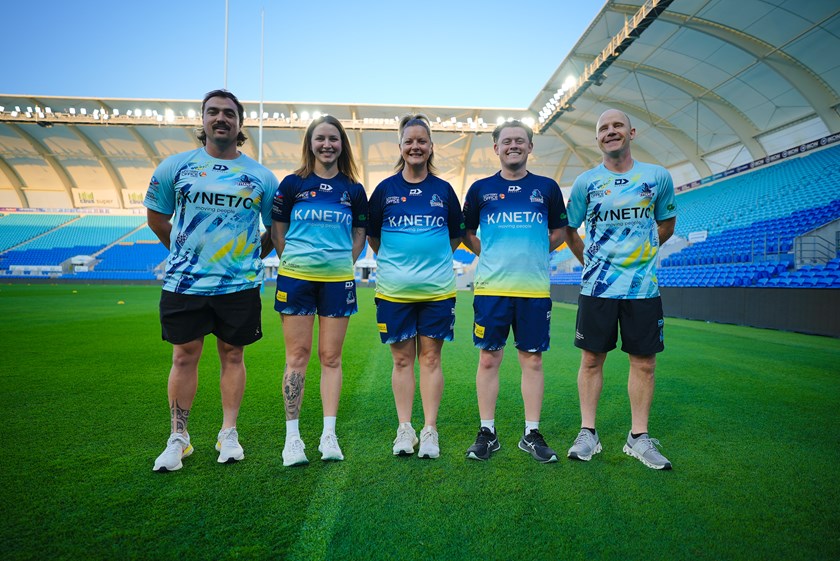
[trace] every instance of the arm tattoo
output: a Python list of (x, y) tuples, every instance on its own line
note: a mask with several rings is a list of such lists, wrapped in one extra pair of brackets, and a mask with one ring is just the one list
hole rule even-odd
[(286, 371), (284, 376), (283, 387), (286, 416), (286, 420), (293, 420), (299, 418), (304, 387), (304, 372), (290, 371), (287, 365)]
[(176, 400), (170, 403), (170, 411), (172, 424), (174, 432), (185, 433), (187, 432), (187, 426), (190, 409), (185, 409), (180, 406)]

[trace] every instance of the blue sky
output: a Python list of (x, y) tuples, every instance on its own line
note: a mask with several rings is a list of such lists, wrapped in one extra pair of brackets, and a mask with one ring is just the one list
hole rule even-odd
[[(264, 100), (285, 101), (433, 106), (527, 107), (605, 3), (601, 0), (474, 0), (430, 0), (412, 3), (384, 1), (324, 1), (230, 0), (227, 87), (243, 100), (260, 100), (260, 34), (261, 8), (265, 11)], [(225, 0), (79, 0), (75, 2), (49, 0), (39, 3), (5, 2), (4, 13), (11, 18), (0, 36), (0, 50), (4, 55), (0, 94), (173, 99), (196, 99), (224, 83)]]

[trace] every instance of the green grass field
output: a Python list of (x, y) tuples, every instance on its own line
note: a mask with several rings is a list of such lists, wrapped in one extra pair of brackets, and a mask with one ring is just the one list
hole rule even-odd
[[(320, 462), (317, 447), (321, 424), (317, 360), (310, 364), (300, 428), (312, 464), (301, 468), (283, 468), (281, 454), (285, 425), (279, 386), (284, 359), (280, 324), (268, 289), (264, 296), (264, 339), (247, 349), (248, 384), (238, 425), (247, 460), (219, 466), (213, 447), (221, 419), (215, 339), (208, 337), (189, 428), (196, 451), (178, 472), (158, 475), (150, 470), (170, 431), (165, 388), (172, 347), (161, 341), (157, 313), (157, 286), (1, 285), (0, 290), (0, 398), (6, 421), (0, 485), (2, 559), (23, 559), (839, 559), (840, 548), (840, 342), (836, 339), (671, 319), (666, 322), (666, 351), (660, 356), (651, 430), (675, 468), (669, 472), (652, 471), (620, 451), (629, 426), (625, 355), (611, 353), (597, 423), (605, 450), (588, 463), (566, 461), (565, 454), (580, 425), (575, 382), (579, 355), (572, 345), (574, 306), (555, 304), (552, 325), (552, 350), (545, 354), (546, 392), (541, 431), (563, 458), (556, 464), (540, 465), (515, 447), (524, 422), (515, 352), (505, 359), (496, 422), (503, 448), (487, 463), (464, 459), (478, 426), (474, 381), (477, 353), (471, 342), (471, 294), (458, 296), (456, 341), (444, 347), (443, 360), (446, 383), (439, 421), (442, 456), (436, 461), (391, 456), (396, 417), (390, 386), (390, 352), (377, 339), (371, 290), (360, 289), (360, 313), (351, 320), (344, 358), (344, 385), (337, 430), (347, 460), (328, 464)], [(417, 430), (422, 422), (418, 391), (414, 420)]]

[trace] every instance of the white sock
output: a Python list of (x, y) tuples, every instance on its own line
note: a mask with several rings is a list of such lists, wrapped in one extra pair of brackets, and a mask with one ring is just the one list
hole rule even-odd
[(529, 434), (532, 430), (538, 430), (539, 426), (539, 421), (530, 421), (526, 420), (525, 423), (525, 435)]
[(322, 436), (329, 434), (335, 434), (336, 424), (336, 416), (326, 416), (322, 419), (324, 419), (324, 424), (323, 429)]
[(408, 422), (406, 422), (400, 423), (399, 428), (404, 429), (409, 429), (413, 430), (413, 428), (410, 421)]
[(299, 425), (299, 418), (294, 420), (286, 420), (286, 442), (290, 441), (294, 437), (300, 438)]
[(495, 434), (495, 430), (494, 419), (484, 420), (486, 419), (481, 419), (480, 421), (480, 425), (481, 427), (485, 427), (489, 429)]

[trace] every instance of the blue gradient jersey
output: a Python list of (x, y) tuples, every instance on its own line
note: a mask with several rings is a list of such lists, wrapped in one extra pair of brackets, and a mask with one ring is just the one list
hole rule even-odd
[(505, 180), (498, 171), (494, 176), (476, 181), (469, 189), (464, 203), (465, 225), (468, 230), (479, 230), (481, 249), (474, 282), (476, 295), (546, 298), (550, 296), (549, 267), (549, 231), (567, 226), (566, 210), (558, 184), (552, 179), (530, 173), (520, 180)]
[(272, 198), (278, 183), (273, 173), (244, 154), (233, 160), (214, 159), (202, 148), (168, 157), (156, 168), (143, 204), (150, 210), (173, 217), (169, 254), (163, 289), (175, 293), (199, 295), (220, 295), (257, 287), (263, 280), (263, 264), (260, 258), (260, 218), (266, 226), (270, 225)]
[(581, 294), (596, 297), (637, 299), (658, 297), (659, 289), (656, 274), (656, 259), (659, 247), (657, 222), (677, 216), (672, 177), (662, 166), (634, 161), (633, 169), (621, 175), (610, 171), (602, 164), (580, 175), (574, 182), (568, 206), (569, 225), (576, 228), (585, 221), (585, 262), (581, 285)]
[(455, 279), (450, 239), (463, 237), (463, 218), (457, 196), (449, 183), (430, 174), (420, 183), (408, 183), (399, 173), (382, 181), (375, 190), (370, 199), (370, 216), (368, 235), (380, 239), (381, 244), (377, 258), (377, 276), (376, 289), (377, 297), (394, 302), (414, 302), (442, 300), (455, 297)]
[(289, 224), (278, 274), (304, 280), (329, 282), (354, 280), (352, 252), (352, 228), (365, 228), (367, 220), (367, 199), (362, 185), (351, 182), (346, 175), (339, 173), (335, 178), (323, 179), (312, 173), (307, 179), (293, 174), (283, 179), (274, 198), (272, 220)]

